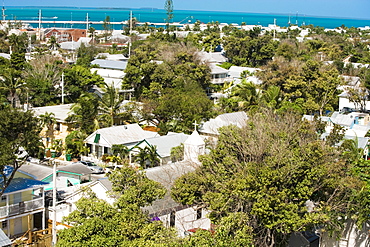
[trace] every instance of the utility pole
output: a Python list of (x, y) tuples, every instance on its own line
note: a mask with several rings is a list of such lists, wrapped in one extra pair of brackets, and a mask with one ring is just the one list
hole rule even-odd
[(2, 20), (5, 21), (6, 15), (5, 14), (5, 10), (6, 10), (4, 6), (4, 2), (3, 0), (2, 14)]
[(62, 96), (62, 104), (64, 104), (64, 73), (63, 71), (62, 76), (61, 86), (62, 94), (61, 92)]
[(56, 193), (56, 180), (57, 182), (56, 175), (56, 164), (55, 160), (51, 161), (53, 162), (53, 213), (52, 230), (52, 246), (56, 246), (57, 241), (56, 226), (56, 202), (57, 198)]
[(86, 19), (86, 37), (88, 37), (89, 23), (89, 17), (87, 12)]
[(132, 11), (130, 11), (130, 26), (129, 33), (131, 36), (132, 30)]
[(39, 40), (41, 40), (41, 18), (42, 20), (41, 14), (41, 10), (39, 10)]

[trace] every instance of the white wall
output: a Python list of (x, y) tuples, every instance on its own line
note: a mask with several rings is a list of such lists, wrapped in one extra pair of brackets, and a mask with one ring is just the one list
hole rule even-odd
[[(345, 107), (347, 107), (351, 108), (356, 109), (356, 107), (354, 103), (352, 102), (350, 102), (348, 98), (340, 97), (339, 98), (339, 111), (340, 111)], [(370, 101), (366, 101), (366, 110), (370, 110)]]
[[(179, 237), (180, 236), (185, 236), (185, 232), (191, 229), (198, 228), (209, 230), (211, 225), (210, 219), (206, 218), (206, 216), (208, 213), (206, 210), (202, 209), (202, 216), (200, 219), (196, 219), (197, 215), (197, 211), (194, 208), (190, 207), (176, 212), (175, 215), (175, 228), (177, 229)], [(170, 225), (170, 213), (159, 217), (162, 222), (163, 222), (165, 226), (169, 227)]]
[(370, 245), (370, 235), (369, 237), (370, 229), (370, 222), (368, 222), (363, 226), (361, 230), (356, 226), (352, 220), (349, 220), (346, 224), (345, 228), (340, 239), (338, 241), (335, 236), (331, 237), (329, 237), (328, 233), (325, 232), (321, 234), (321, 236), (320, 247), (369, 247)]

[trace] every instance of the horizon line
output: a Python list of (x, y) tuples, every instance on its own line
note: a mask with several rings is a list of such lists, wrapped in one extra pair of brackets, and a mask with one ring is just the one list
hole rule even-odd
[[(255, 12), (233, 11), (228, 11), (214, 10), (180, 9), (174, 9), (173, 11), (195, 11), (216, 12), (235, 13), (258, 14), (281, 15), (290, 16), (294, 17), (295, 16), (303, 17), (324, 18), (337, 19), (360, 20), (369, 20), (370, 22), (370, 17), (368, 18), (351, 17), (333, 16), (327, 16), (313, 15), (301, 13), (301, 14), (297, 12), (295, 14), (293, 13), (285, 13), (263, 12)], [(66, 6), (9, 6), (7, 7), (18, 8), (62, 8), (85, 9), (109, 9), (113, 10), (115, 9), (120, 10), (118, 9), (127, 10), (145, 10), (149, 9), (156, 10), (166, 10), (162, 8), (152, 7), (139, 7), (135, 8), (131, 7), (88, 7)], [(5, 7), (7, 6), (2, 6)]]

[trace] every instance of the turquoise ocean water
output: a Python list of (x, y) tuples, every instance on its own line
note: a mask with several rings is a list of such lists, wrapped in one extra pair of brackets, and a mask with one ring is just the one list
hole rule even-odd
[[(361, 27), (370, 26), (370, 19), (355, 19), (326, 17), (308, 16), (296, 13), (292, 14), (267, 14), (257, 13), (235, 12), (200, 11), (188, 10), (174, 10), (174, 16), (173, 21), (182, 23), (189, 22), (193, 23), (197, 20), (205, 23), (218, 21), (220, 23), (235, 23), (240, 24), (245, 21), (247, 25), (258, 24), (264, 26), (274, 23), (274, 19), (276, 19), (276, 24), (280, 26), (288, 26), (289, 19), (292, 24), (322, 26), (326, 28), (333, 28), (341, 26), (343, 24), (348, 27)], [(90, 21), (103, 21), (107, 15), (112, 22), (118, 22), (128, 20), (131, 11), (136, 18), (141, 22), (155, 22), (159, 23), (164, 21), (166, 17), (166, 12), (162, 9), (154, 9), (150, 8), (144, 9), (90, 8), (55, 7), (6, 7), (6, 19), (29, 20), (38, 20), (38, 16), (39, 10), (41, 10), (43, 20), (74, 21), (86, 21), (86, 16), (88, 12)], [(41, 25), (46, 28), (55, 26), (69, 28), (85, 28), (85, 25), (71, 24), (45, 24)], [(93, 27), (97, 29), (102, 29), (102, 25), (97, 24)], [(113, 29), (122, 29), (122, 25), (115, 25)], [(39, 24), (33, 24), (35, 28)]]

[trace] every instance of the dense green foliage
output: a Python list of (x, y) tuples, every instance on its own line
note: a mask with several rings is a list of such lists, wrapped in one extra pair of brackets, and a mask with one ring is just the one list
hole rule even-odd
[(151, 204), (155, 200), (164, 196), (165, 190), (159, 183), (149, 180), (143, 172), (136, 170), (125, 165), (125, 166), (112, 172), (109, 176), (113, 189), (114, 197), (117, 198), (116, 202), (113, 206), (103, 200), (99, 199), (93, 194), (87, 190), (85, 196), (78, 201), (77, 206), (77, 210), (71, 213), (65, 220), (69, 223), (73, 223), (74, 227), (60, 232), (58, 242), (58, 246), (171, 246), (169, 241), (176, 238), (174, 232), (165, 228), (161, 222), (156, 221), (150, 222), (148, 215), (142, 212), (140, 207)]
[[(9, 184), (15, 173), (25, 161), (26, 158), (30, 155), (34, 157), (39, 157), (41, 145), (39, 134), (41, 130), (39, 123), (39, 120), (35, 118), (31, 112), (25, 112), (6, 106), (1, 106), (0, 111), (1, 122), (0, 123), (0, 140), (2, 144), (0, 148), (0, 179), (1, 181), (0, 196), (2, 195), (5, 189)], [(7, 166), (11, 166), (13, 169), (7, 178), (3, 173)], [(28, 155), (24, 155), (18, 156), (22, 149), (26, 151)]]
[[(124, 88), (134, 88), (135, 92), (135, 96), (145, 102), (148, 107), (144, 107), (142, 116), (151, 116), (151, 119), (146, 119), (156, 124), (165, 133), (169, 131), (190, 131), (193, 122), (208, 119), (211, 115), (212, 102), (208, 100), (204, 90), (209, 86), (209, 68), (199, 60), (196, 54), (196, 50), (191, 46), (183, 44), (166, 45), (166, 43), (158, 43), (152, 44), (145, 44), (137, 48), (131, 58), (125, 71), (126, 75), (124, 79)], [(158, 64), (155, 60), (163, 61)]]
[[(256, 246), (285, 246), (287, 240), (292, 232), (310, 230), (317, 226), (322, 226), (329, 230), (339, 230), (345, 216), (351, 217), (353, 208), (359, 208), (365, 205), (363, 201), (354, 198), (364, 185), (357, 176), (351, 175), (352, 165), (341, 159), (340, 152), (323, 141), (319, 140), (313, 126), (306, 122), (302, 122), (297, 116), (291, 114), (277, 115), (268, 111), (254, 115), (247, 123), (247, 126), (241, 129), (234, 126), (223, 128), (216, 147), (211, 153), (202, 158), (202, 165), (194, 172), (185, 175), (178, 180), (172, 190), (173, 198), (183, 204), (205, 206), (211, 211), (209, 216), (216, 225), (224, 219), (229, 213), (242, 212), (246, 214), (248, 224), (253, 230), (253, 241)], [(309, 208), (307, 203), (312, 203), (314, 208)]]

